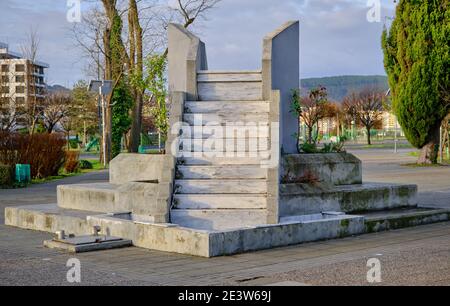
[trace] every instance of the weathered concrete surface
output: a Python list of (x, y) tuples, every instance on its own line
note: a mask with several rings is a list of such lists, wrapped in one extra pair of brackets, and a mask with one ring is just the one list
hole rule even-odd
[(87, 216), (98, 214), (94, 212), (63, 209), (58, 207), (56, 204), (48, 204), (44, 205), (33, 205), (13, 207), (5, 207), (5, 224), (25, 229), (54, 233), (57, 231), (64, 230), (67, 234), (86, 235), (92, 233), (92, 228), (86, 221)]
[(252, 226), (266, 224), (267, 222), (267, 213), (266, 209), (245, 209), (241, 207), (238, 207), (234, 209), (185, 209), (173, 209), (171, 212), (171, 223), (179, 225), (188, 228), (215, 231), (231, 230), (232, 229), (241, 228), (244, 226)]
[(163, 167), (166, 157), (165, 155), (135, 154), (130, 154), (124, 153), (119, 155), (110, 162), (110, 183), (117, 185), (124, 184), (130, 182), (148, 182), (161, 181), (161, 176), (163, 172)]
[(305, 175), (312, 174), (321, 182), (334, 185), (339, 185), (362, 184), (362, 165), (360, 160), (353, 155), (348, 153), (329, 153), (327, 154), (291, 154), (282, 156), (280, 169), (282, 178), (287, 178), (293, 180), (304, 177)]
[(46, 232), (55, 232), (60, 230), (80, 236), (91, 234), (93, 226), (101, 226), (101, 234), (132, 240), (135, 246), (156, 250), (205, 257), (211, 257), (225, 255), (295, 244), (310, 241), (342, 237), (362, 233), (364, 229), (364, 218), (360, 216), (332, 216), (318, 220), (304, 221), (296, 220), (273, 225), (250, 226), (243, 228), (226, 231), (208, 231), (181, 227), (173, 224), (159, 224), (134, 220), (127, 220), (122, 217), (106, 215), (98, 215), (93, 212), (82, 212), (71, 210), (63, 210), (54, 205), (35, 205), (37, 206), (15, 207), (6, 208), (6, 225)]
[(62, 208), (83, 210), (107, 213), (112, 212), (123, 211), (126, 207), (121, 207), (116, 204), (115, 195), (118, 186), (107, 183), (96, 183), (92, 184), (63, 185), (57, 186), (57, 198), (58, 206)]
[(407, 209), (376, 213), (369, 213), (365, 215), (365, 232), (368, 233), (384, 231), (416, 226), (421, 225), (434, 223), (448, 221), (450, 220), (450, 209), (432, 209), (434, 208), (427, 209), (423, 208), (421, 209)]
[(338, 186), (323, 185), (319, 184), (315, 185), (303, 184), (282, 184), (280, 188), (280, 216), (298, 215), (307, 214), (319, 213), (323, 211), (340, 211), (348, 213), (355, 213), (391, 209), (403, 207), (413, 207), (417, 206), (417, 186), (413, 185), (401, 185), (381, 183), (367, 183), (363, 184)]

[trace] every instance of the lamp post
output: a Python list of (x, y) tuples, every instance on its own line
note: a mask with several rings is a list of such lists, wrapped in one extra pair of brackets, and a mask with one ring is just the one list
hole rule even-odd
[(112, 90), (112, 81), (108, 80), (91, 80), (89, 87), (89, 91), (98, 93), (100, 98), (102, 123), (102, 140), (103, 158), (103, 162), (105, 169), (107, 165), (106, 142), (106, 110), (108, 106), (106, 104), (106, 96), (110, 94)]

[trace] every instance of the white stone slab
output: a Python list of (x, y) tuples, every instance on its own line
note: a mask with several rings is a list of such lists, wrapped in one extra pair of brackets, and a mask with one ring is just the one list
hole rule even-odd
[(181, 179), (238, 179), (242, 178), (257, 179), (267, 179), (267, 169), (262, 168), (258, 166), (251, 166), (244, 165), (240, 166), (178, 166), (178, 173)]
[(267, 101), (189, 101), (185, 103), (185, 113), (216, 113), (220, 112), (235, 113), (268, 113), (270, 110), (270, 103)]
[(237, 194), (239, 195), (227, 194), (174, 194), (174, 204), (177, 209), (265, 209), (267, 206), (267, 195), (247, 195)]
[(263, 194), (267, 193), (267, 180), (260, 180), (248, 179), (246, 180), (175, 180), (175, 193), (182, 194), (236, 194), (240, 193), (247, 194)]
[(226, 101), (241, 100), (250, 100), (248, 101), (262, 100), (262, 82), (209, 82), (205, 83), (199, 82), (198, 87), (199, 99), (206, 101), (210, 100), (213, 101), (222, 100)]

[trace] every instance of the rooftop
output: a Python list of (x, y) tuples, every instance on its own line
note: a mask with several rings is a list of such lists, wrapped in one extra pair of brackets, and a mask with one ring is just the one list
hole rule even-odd
[[(5, 43), (1, 42), (0, 43), (0, 59), (24, 59), (24, 56), (23, 58), (22, 54), (9, 50), (9, 45)], [(34, 65), (45, 68), (49, 68), (49, 64), (35, 60), (34, 63)]]

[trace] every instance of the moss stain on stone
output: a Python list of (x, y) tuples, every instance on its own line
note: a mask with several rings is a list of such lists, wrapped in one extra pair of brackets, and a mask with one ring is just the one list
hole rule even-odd
[(26, 223), (29, 224), (33, 224), (34, 222), (34, 215), (32, 214), (27, 214), (26, 219)]
[(338, 234), (340, 238), (345, 237), (349, 235), (349, 229), (348, 229), (350, 224), (350, 220), (348, 219), (344, 219), (340, 221), (340, 225), (339, 234)]
[(52, 229), (53, 221), (52, 217), (48, 216), (46, 216), (45, 219), (45, 228), (49, 230), (51, 230)]

